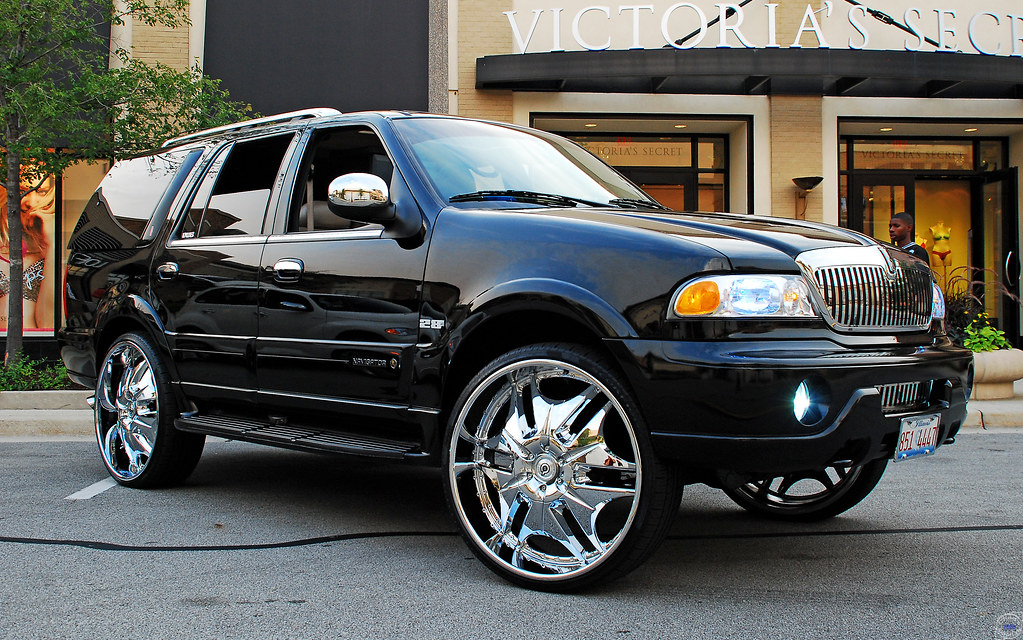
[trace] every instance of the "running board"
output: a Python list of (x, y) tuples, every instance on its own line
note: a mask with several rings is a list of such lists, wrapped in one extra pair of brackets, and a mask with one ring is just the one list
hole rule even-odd
[(296, 426), (274, 425), (251, 420), (204, 415), (181, 416), (175, 420), (175, 427), (182, 431), (216, 436), (229, 439), (306, 451), (340, 453), (397, 459), (417, 459), (425, 457), (420, 443), (326, 430), (318, 430)]

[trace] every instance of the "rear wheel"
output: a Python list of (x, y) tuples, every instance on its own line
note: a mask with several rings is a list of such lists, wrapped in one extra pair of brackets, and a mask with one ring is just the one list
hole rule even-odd
[(447, 496), (468, 545), (494, 572), (515, 583), (540, 590), (567, 591), (628, 573), (648, 557), (663, 539), (677, 512), (681, 489), (674, 468), (655, 458), (639, 409), (617, 374), (596, 353), (576, 345), (540, 344), (514, 350), (490, 363), (472, 380), (456, 404), (447, 432), (445, 488)]
[(884, 473), (888, 460), (881, 459), (857, 466), (833, 466), (810, 472), (796, 472), (780, 476), (747, 483), (735, 489), (725, 489), (725, 493), (739, 505), (753, 513), (775, 519), (802, 521), (815, 521), (835, 516), (856, 505), (872, 491)]
[(204, 448), (205, 436), (177, 431), (172, 424), (178, 412), (166, 372), (149, 340), (140, 334), (130, 333), (122, 336), (111, 346), (102, 362), (97, 383), (94, 412), (96, 435), (103, 461), (111, 475), (121, 484), (136, 487), (164, 486), (182, 481), (194, 470)]

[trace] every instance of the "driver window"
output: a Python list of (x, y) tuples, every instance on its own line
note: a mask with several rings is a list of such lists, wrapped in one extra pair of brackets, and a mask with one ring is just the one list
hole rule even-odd
[(366, 127), (340, 127), (317, 130), (313, 135), (303, 157), (289, 218), (288, 232), (332, 231), (359, 228), (379, 228), (379, 225), (371, 225), (341, 217), (331, 212), (327, 204), (327, 192), (330, 182), (341, 175), (358, 172), (377, 175), (387, 183), (391, 180), (393, 166), (380, 140), (372, 130)]

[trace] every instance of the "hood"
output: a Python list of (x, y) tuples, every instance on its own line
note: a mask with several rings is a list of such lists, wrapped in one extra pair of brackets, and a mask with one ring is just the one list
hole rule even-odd
[(877, 244), (875, 240), (857, 232), (821, 223), (739, 214), (703, 213), (665, 213), (617, 209), (559, 208), (517, 208), (519, 213), (585, 220), (600, 224), (607, 224), (673, 236), (713, 249), (728, 259), (733, 269), (759, 271), (791, 271), (795, 268), (794, 260), (801, 252), (817, 249), (866, 246)]

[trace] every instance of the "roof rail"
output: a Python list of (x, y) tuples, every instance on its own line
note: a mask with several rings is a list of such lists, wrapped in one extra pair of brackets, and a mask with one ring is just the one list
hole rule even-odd
[(215, 134), (257, 126), (334, 115), (340, 115), (341, 111), (331, 108), (312, 108), (267, 116), (203, 130), (169, 139), (163, 143), (161, 147), (167, 147), (185, 141), (210, 136)]

